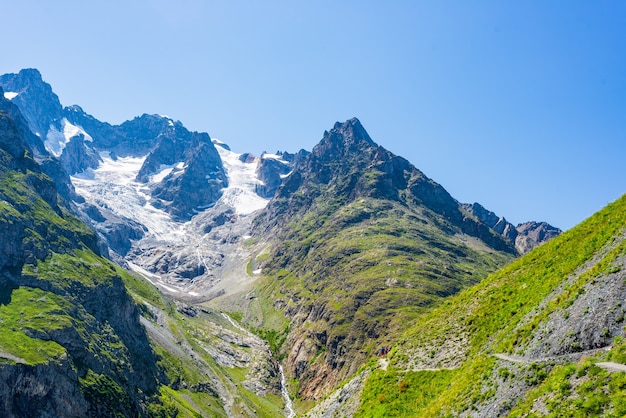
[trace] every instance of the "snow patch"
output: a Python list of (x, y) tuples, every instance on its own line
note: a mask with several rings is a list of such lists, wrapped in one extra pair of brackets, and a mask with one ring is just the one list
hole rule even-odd
[(261, 198), (256, 192), (257, 186), (264, 183), (257, 178), (256, 171), (259, 161), (254, 161), (250, 163), (244, 163), (239, 159), (240, 155), (220, 146), (216, 148), (221, 158), (228, 177), (229, 186), (223, 190), (223, 196), (219, 199), (228, 204), (235, 209), (236, 213), (240, 215), (247, 215), (266, 206), (270, 199)]
[(285, 162), (283, 158), (280, 155), (276, 154), (267, 153), (263, 153), (261, 157), (261, 158), (266, 159), (275, 159), (280, 161)]
[(10, 100), (11, 100), (18, 96), (19, 93), (15, 92), (4, 92), (4, 95), (5, 99)]
[(150, 183), (159, 183), (173, 171), (180, 163), (176, 163), (176, 164), (169, 165), (161, 164), (157, 172), (150, 176), (149, 179)]
[(73, 137), (77, 136), (82, 134), (85, 141), (93, 142), (93, 138), (81, 127), (72, 124), (64, 117), (61, 122), (61, 130), (59, 130), (53, 125), (51, 125), (44, 142), (44, 145), (47, 150), (57, 158), (61, 155), (64, 149)]

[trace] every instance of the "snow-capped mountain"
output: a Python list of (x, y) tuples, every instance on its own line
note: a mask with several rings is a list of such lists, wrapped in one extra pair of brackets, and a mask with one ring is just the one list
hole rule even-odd
[(234, 152), (224, 143), (204, 133), (190, 132), (181, 123), (166, 116), (145, 114), (116, 126), (100, 121), (88, 114), (79, 106), (64, 107), (37, 70), (23, 70), (19, 73), (0, 76), (0, 85), (5, 91), (4, 96), (16, 104), (43, 145), (41, 152), (56, 158), (68, 174), (78, 197), (74, 203), (83, 218), (98, 231), (109, 247), (111, 257), (148, 277), (164, 291), (195, 298), (211, 297), (233, 284), (227, 284), (230, 269), (240, 268), (243, 259), (236, 244), (250, 235), (250, 214), (265, 207), (284, 176), (289, 173), (297, 156), (289, 153), (264, 154), (259, 157)]

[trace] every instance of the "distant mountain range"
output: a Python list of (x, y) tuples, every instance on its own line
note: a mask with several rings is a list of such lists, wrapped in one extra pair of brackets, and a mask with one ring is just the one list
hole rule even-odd
[[(19, 361), (21, 354), (0, 338), (0, 356), (10, 361), (4, 371), (14, 377), (19, 364), (42, 364), (65, 351), (70, 357), (60, 366), (77, 370), (65, 390), (74, 391), (77, 414), (148, 415), (148, 404), (162, 411), (185, 410), (185, 403), (173, 392), (192, 389), (215, 400), (203, 414), (250, 415), (257, 409), (269, 417), (282, 407), (277, 361), (284, 367), (291, 393), (310, 406), (360, 370), (380, 345), (393, 345), (413, 324), (452, 295), (479, 282), (514, 259), (562, 233), (544, 222), (529, 222), (515, 226), (477, 203), (463, 204), (410, 163), (373, 142), (357, 118), (335, 125), (310, 152), (236, 153), (229, 146), (205, 133), (192, 132), (166, 116), (144, 114), (118, 126), (99, 121), (78, 106), (64, 107), (36, 69), (0, 76), (1, 149), (4, 154), (0, 214), (3, 218), (2, 246), (5, 298), (28, 289), (52, 293), (39, 295), (73, 307), (61, 339), (48, 328), (28, 325), (15, 330), (18, 335), (58, 344), (39, 361)], [(17, 416), (29, 406), (11, 401), (14, 396), (35, 400), (37, 394), (15, 387), (0, 391), (0, 400)], [(124, 363), (108, 373), (102, 359), (116, 354), (112, 346), (124, 351)], [(64, 394), (48, 392), (45, 402), (54, 402), (45, 412), (58, 415)], [(105, 403), (115, 397), (103, 388), (129, 394), (120, 409)], [(127, 380), (129, 372), (146, 367), (146, 381)], [(277, 396), (270, 408), (257, 396)], [(197, 378), (197, 372), (209, 376), (210, 383)], [(105, 256), (133, 274), (128, 273), (101, 257)], [(101, 352), (92, 353), (92, 344), (101, 344)], [(248, 370), (236, 377), (233, 366)], [(107, 285), (119, 293), (107, 297)]]

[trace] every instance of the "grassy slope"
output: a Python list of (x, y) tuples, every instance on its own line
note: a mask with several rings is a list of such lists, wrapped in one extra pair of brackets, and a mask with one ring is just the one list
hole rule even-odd
[[(463, 292), (420, 320), (418, 324), (408, 331), (400, 344), (393, 349), (390, 372), (375, 372), (366, 385), (360, 416), (420, 416), (455, 415), (487, 400), (494, 393), (484, 389), (495, 374), (496, 361), (490, 354), (502, 352), (514, 352), (528, 341), (540, 322), (551, 312), (570, 306), (584, 285), (590, 283), (598, 276), (614, 272), (613, 260), (626, 253), (626, 246), (623, 241), (608, 253), (600, 251), (612, 244), (626, 226), (626, 195), (619, 199), (578, 226), (540, 247), (491, 276), (479, 284)], [(550, 369), (529, 365), (525, 371), (531, 385), (539, 385), (535, 390), (528, 392), (526, 400), (519, 403), (511, 413), (516, 416), (523, 416), (531, 411), (534, 400), (548, 394), (548, 410), (557, 415), (566, 410), (573, 411), (571, 416), (586, 416), (601, 412), (622, 416), (626, 410), (623, 400), (626, 386), (622, 374), (610, 374), (590, 365), (591, 360), (580, 365), (559, 366)], [(389, 403), (376, 398), (382, 396), (398, 398), (400, 389), (398, 381), (408, 381), (412, 391), (425, 394), (426, 399), (417, 403), (410, 401)], [(565, 279), (598, 254), (604, 254), (593, 266), (565, 288), (559, 289)], [(431, 367), (453, 365), (459, 368), (437, 372), (415, 371), (399, 373), (409, 367), (420, 369), (419, 365), (428, 364), (429, 357), (438, 361), (431, 361)], [(609, 356), (619, 358), (626, 348), (619, 339)], [(385, 381), (395, 375), (396, 384), (385, 386)], [(556, 288), (558, 293), (546, 303), (541, 304)], [(422, 379), (425, 373), (435, 374), (432, 379)], [(575, 375), (581, 382), (573, 381)], [(593, 391), (595, 396), (585, 396)]]

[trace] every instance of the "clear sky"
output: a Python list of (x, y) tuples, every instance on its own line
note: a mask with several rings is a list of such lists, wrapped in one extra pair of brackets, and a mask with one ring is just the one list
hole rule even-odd
[(65, 105), (77, 104), (99, 119), (116, 124), (144, 113), (166, 114), (193, 130), (207, 132), (229, 144), (234, 151), (259, 153), (264, 151), (311, 149), (335, 122), (357, 116), (376, 142), (413, 163), (462, 202), (478, 202), (514, 223), (542, 219), (566, 230), (626, 192), (626, 1), (325, 1), (101, 0), (21, 0), (2, 3), (0, 73), (16, 72), (27, 67), (38, 68)]

